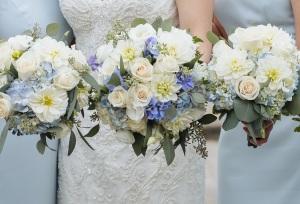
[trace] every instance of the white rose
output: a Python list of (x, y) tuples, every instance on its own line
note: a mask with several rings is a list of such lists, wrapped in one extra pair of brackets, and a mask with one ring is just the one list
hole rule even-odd
[(39, 68), (39, 63), (37, 55), (33, 52), (30, 51), (26, 52), (16, 61), (16, 69), (18, 73), (19, 78), (23, 80), (28, 80)]
[(33, 40), (33, 38), (29, 36), (25, 35), (18, 35), (14, 37), (8, 39), (8, 42), (10, 46), (13, 50), (23, 51), (27, 50), (30, 46)]
[(235, 89), (237, 94), (241, 99), (248, 100), (255, 100), (258, 96), (260, 92), (260, 86), (259, 84), (253, 77), (249, 76), (243, 76), (236, 82)]
[(209, 72), (207, 64), (203, 63), (203, 64), (196, 63), (192, 73), (192, 76), (195, 81), (199, 81), (205, 79), (207, 79), (209, 76)]
[(128, 127), (131, 131), (139, 133), (145, 136), (146, 135), (147, 125), (147, 121), (145, 120), (138, 121), (130, 120), (130, 118), (127, 122)]
[(56, 87), (59, 88), (63, 89), (67, 91), (69, 91), (76, 87), (80, 80), (80, 77), (78, 72), (77, 71), (70, 68), (64, 68), (59, 70), (57, 76), (55, 77), (53, 82)]
[(12, 51), (10, 47), (7, 42), (0, 44), (0, 72), (2, 72), (6, 69), (9, 69), (12, 61), (11, 58)]
[(97, 60), (101, 63), (103, 63), (109, 56), (113, 51), (114, 48), (113, 45), (112, 41), (108, 42), (110, 43), (101, 46), (97, 49), (96, 54)]
[(70, 57), (74, 59), (75, 67), (76, 65), (79, 66), (88, 66), (86, 57), (83, 55), (82, 51), (78, 50), (77, 50), (74, 48), (72, 48), (70, 53)]
[(147, 86), (142, 84), (138, 84), (131, 87), (130, 88), (128, 92), (128, 101), (130, 101), (133, 107), (146, 107), (150, 102), (152, 97), (152, 93), (150, 88)]
[(129, 38), (134, 41), (139, 43), (144, 44), (145, 42), (149, 37), (156, 36), (156, 32), (152, 25), (151, 25), (147, 23), (146, 24), (142, 24), (135, 27), (131, 29), (130, 30), (128, 33)]
[(130, 70), (133, 76), (143, 82), (148, 82), (152, 80), (153, 71), (153, 67), (148, 60), (149, 59), (143, 58), (139, 58), (135, 60), (133, 64), (130, 68)]
[(8, 76), (6, 75), (0, 75), (0, 88), (7, 84), (8, 82)]
[(70, 136), (71, 132), (71, 128), (66, 124), (62, 122), (58, 124), (58, 130), (56, 132), (55, 138), (58, 139), (62, 139), (62, 138)]
[(108, 100), (112, 105), (114, 107), (126, 107), (127, 93), (127, 92), (123, 87), (119, 86), (118, 86), (114, 88), (113, 92), (111, 92), (108, 96)]
[(132, 133), (132, 132), (124, 130), (119, 130), (121, 131), (117, 131), (115, 135), (118, 141), (119, 141), (126, 144), (133, 144), (135, 141), (134, 137)]
[(114, 72), (116, 68), (118, 65), (116, 61), (111, 58), (107, 58), (104, 62), (100, 70), (100, 73), (104, 75), (105, 76), (111, 76)]
[(157, 73), (172, 73), (179, 72), (179, 66), (176, 59), (174, 57), (170, 56), (168, 56), (160, 55), (157, 59), (157, 60), (154, 66), (154, 71)]
[(127, 105), (127, 107), (126, 111), (127, 115), (129, 118), (130, 119), (135, 121), (139, 121), (143, 119), (144, 115), (144, 111), (145, 111), (143, 107), (134, 107), (131, 105)]
[(3, 93), (0, 93), (0, 118), (5, 118), (9, 116), (12, 110), (12, 105), (10, 96)]

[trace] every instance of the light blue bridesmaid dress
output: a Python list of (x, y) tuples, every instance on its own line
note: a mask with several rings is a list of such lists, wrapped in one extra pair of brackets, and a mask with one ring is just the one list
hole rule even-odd
[[(35, 147), (36, 143), (39, 139), (38, 135), (23, 136), (19, 137), (14, 135), (8, 135), (2, 154), (0, 154), (0, 204), (56, 204), (56, 189), (57, 153), (47, 149), (44, 155), (39, 154)], [(32, 28), (35, 23), (39, 24), (44, 31), (47, 24), (54, 22), (60, 23), (65, 31), (69, 29), (60, 12), (57, 0), (0, 0), (0, 38), (7, 38), (23, 32), (24, 30)], [(50, 146), (57, 149), (57, 142), (51, 142)], [(1, 130), (4, 122), (0, 121)]]
[[(291, 121), (291, 118), (284, 117), (281, 121), (276, 123), (268, 142), (262, 147), (255, 149), (247, 147), (247, 140), (244, 132), (240, 126), (229, 132), (222, 131), (219, 146), (219, 161), (218, 165), (219, 183), (219, 204), (300, 204), (300, 134), (292, 132), (297, 123)], [(215, 7), (217, 15), (229, 33), (239, 26), (245, 27), (253, 25), (270, 23), (283, 28), (294, 35), (294, 23), (291, 5), (289, 0), (215, 0)]]

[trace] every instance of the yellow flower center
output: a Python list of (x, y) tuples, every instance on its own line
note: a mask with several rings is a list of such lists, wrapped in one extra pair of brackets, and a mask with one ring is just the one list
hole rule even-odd
[(52, 59), (55, 59), (59, 54), (60, 53), (56, 50), (54, 50), (50, 52), (50, 55)]
[(12, 57), (15, 61), (16, 60), (20, 58), (22, 56), (23, 52), (19, 50), (15, 50), (14, 52), (13, 50)]
[(267, 70), (266, 75), (267, 76), (269, 80), (274, 81), (278, 80), (280, 74), (278, 70), (279, 69), (274, 68), (270, 68), (272, 69)]
[(157, 92), (164, 97), (169, 95), (171, 91), (171, 87), (170, 83), (166, 82), (161, 82), (157, 84)]
[(264, 45), (270, 47), (272, 46), (273, 42), (273, 37), (271, 37), (263, 41)]
[(127, 60), (131, 61), (135, 59), (135, 49), (130, 47), (125, 49), (124, 48), (123, 54), (123, 58), (127, 59)]
[(172, 47), (168, 47), (167, 50), (169, 56), (174, 56), (175, 58), (176, 54), (176, 48), (171, 46)]
[(242, 66), (238, 61), (237, 59), (233, 59), (231, 62), (230, 66), (232, 71), (234, 72), (238, 72), (242, 70)]
[(45, 106), (52, 106), (53, 104), (53, 99), (49, 96), (45, 95), (45, 97), (44, 95), (41, 101), (41, 104)]

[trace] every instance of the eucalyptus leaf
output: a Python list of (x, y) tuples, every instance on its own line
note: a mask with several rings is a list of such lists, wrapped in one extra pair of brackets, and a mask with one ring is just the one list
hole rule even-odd
[(53, 37), (57, 36), (58, 33), (60, 29), (60, 25), (57, 23), (50, 23), (52, 24), (48, 24), (46, 28), (46, 32), (48, 36)]
[(42, 140), (40, 140), (36, 143), (36, 147), (39, 153), (43, 155), (45, 151), (46, 146)]
[(148, 22), (143, 18), (138, 18), (134, 19), (135, 20), (131, 23), (131, 27), (135, 27), (142, 24), (146, 24)]
[(300, 126), (298, 127), (296, 127), (294, 131), (296, 132), (300, 132)]
[(210, 42), (214, 45), (215, 44), (219, 41), (220, 41), (220, 39), (217, 35), (210, 31), (211, 32), (208, 32), (206, 36), (209, 41)]
[(79, 129), (80, 128), (76, 127), (79, 134), (81, 138), (84, 142), (91, 150), (95, 150), (88, 142), (85, 138), (82, 133)]
[(70, 156), (73, 152), (75, 148), (76, 144), (76, 137), (74, 132), (73, 131), (72, 129), (70, 136), (68, 150), (68, 156)]
[(132, 145), (133, 148), (136, 155), (138, 156), (142, 154), (145, 155), (146, 153), (146, 148), (144, 146), (144, 136), (138, 133), (133, 133), (134, 139), (135, 137), (135, 141)]
[(185, 156), (186, 152), (186, 140), (188, 137), (188, 131), (187, 129), (179, 133), (179, 137), (178, 141), (181, 147), (184, 154)]
[(260, 117), (258, 113), (254, 110), (253, 103), (250, 101), (243, 100), (239, 99), (235, 99), (234, 104), (234, 111), (237, 118), (241, 121), (249, 123), (254, 121), (258, 119)]
[(124, 64), (123, 58), (121, 55), (120, 60), (120, 73), (123, 77), (126, 73), (126, 70)]
[(165, 119), (168, 120), (173, 120), (177, 115), (177, 110), (174, 105), (171, 105), (165, 112)]
[(158, 31), (158, 29), (162, 27), (162, 23), (163, 21), (162, 17), (157, 17), (153, 23), (152, 24), (153, 28), (157, 31)]
[(113, 73), (108, 83), (108, 84), (112, 85), (117, 86), (121, 85), (121, 82), (119, 76), (115, 73)]
[(147, 147), (148, 141), (149, 139), (152, 135), (153, 128), (154, 126), (154, 122), (150, 120), (147, 122), (147, 126), (146, 137), (144, 139), (144, 147)]
[(163, 31), (165, 31), (169, 32), (173, 29), (172, 28), (173, 23), (171, 19), (166, 19), (168, 20), (164, 20), (162, 23), (162, 26), (161, 27)]
[(168, 165), (170, 165), (173, 161), (175, 157), (175, 149), (171, 139), (167, 136), (164, 139), (163, 144), (163, 148), (166, 160)]
[(4, 93), (10, 86), (10, 84), (6, 84), (4, 85), (0, 88), (0, 92)]
[(216, 121), (217, 119), (217, 117), (215, 115), (211, 114), (207, 114), (205, 115), (199, 120), (198, 120), (201, 124), (205, 125), (210, 124)]
[(9, 126), (9, 122), (7, 120), (2, 130), (0, 137), (0, 154), (3, 150), (3, 149), (8, 133)]
[(299, 85), (298, 89), (292, 99), (292, 101), (287, 103), (285, 107), (285, 108), (288, 112), (289, 114), (294, 115), (299, 115), (300, 113), (300, 87)]
[(71, 117), (76, 106), (77, 100), (78, 91), (76, 87), (75, 89), (73, 89), (69, 95), (70, 95), (69, 101), (70, 100), (69, 106), (68, 108), (67, 119), (71, 119), (69, 118)]
[(232, 111), (228, 113), (224, 122), (222, 126), (222, 128), (226, 131), (228, 131), (235, 128), (238, 125), (239, 121), (237, 117), (236, 116), (234, 111)]
[(95, 79), (95, 78), (90, 75), (89, 73), (86, 73), (81, 76), (84, 80), (86, 82), (90, 85), (95, 89), (96, 89), (97, 92), (100, 92), (100, 87), (98, 83)]
[(203, 104), (206, 102), (205, 96), (204, 95), (200, 93), (195, 92), (191, 94), (191, 98), (192, 102), (194, 105)]
[(84, 137), (93, 137), (99, 132), (100, 126), (98, 123), (97, 125), (92, 128)]

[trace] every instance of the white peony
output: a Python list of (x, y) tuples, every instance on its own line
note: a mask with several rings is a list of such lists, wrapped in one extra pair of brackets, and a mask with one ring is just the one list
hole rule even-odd
[(12, 110), (12, 105), (10, 96), (3, 93), (0, 93), (0, 118), (5, 118), (9, 116)]
[(236, 83), (235, 90), (237, 94), (241, 99), (248, 100), (255, 100), (258, 96), (260, 92), (260, 86), (258, 82), (253, 77), (249, 76), (242, 76)]
[(119, 130), (121, 131), (117, 131), (115, 135), (117, 140), (123, 143), (128, 144), (133, 144), (135, 141), (135, 139), (132, 133), (132, 132), (125, 130)]
[(153, 95), (161, 102), (176, 101), (177, 99), (177, 93), (181, 88), (181, 86), (177, 84), (176, 75), (172, 74), (158, 74), (153, 77), (153, 80), (151, 84), (152, 90)]
[(58, 119), (65, 114), (67, 109), (68, 103), (68, 97), (67, 92), (61, 89), (58, 89), (51, 87), (42, 90), (34, 94), (30, 100), (29, 105), (40, 121), (45, 122), (51, 123)]
[(143, 48), (142, 48), (136, 43), (130, 40), (121, 40), (119, 41), (118, 41), (117, 45), (113, 53), (112, 52), (112, 57), (115, 61), (119, 61), (121, 56), (122, 56), (124, 64), (125, 64), (126, 68), (136, 59), (139, 57), (143, 56), (142, 55)]
[(152, 25), (151, 25), (147, 23), (146, 24), (142, 24), (130, 29), (128, 33), (129, 38), (133, 41), (139, 43), (142, 47), (143, 49), (146, 40), (151, 37), (156, 36), (156, 32)]
[(172, 73), (179, 72), (179, 66), (176, 59), (174, 57), (170, 56), (167, 56), (161, 55), (159, 56), (158, 56), (157, 60), (154, 66), (154, 71), (157, 73)]
[(293, 74), (292, 70), (287, 62), (280, 58), (273, 56), (268, 56), (264, 58), (263, 58), (258, 61), (258, 67), (256, 73), (257, 78), (258, 82), (265, 85), (265, 84), (273, 91), (277, 91), (284, 88), (284, 81), (287, 79), (291, 79), (293, 78)]
[(141, 81), (142, 82), (148, 82), (152, 80), (153, 71), (153, 67), (149, 61), (148, 59), (144, 58), (137, 58), (130, 67), (131, 74), (137, 79)]
[(12, 51), (12, 50), (7, 42), (5, 42), (0, 44), (0, 72), (2, 72), (10, 68), (10, 66), (12, 62), (12, 57), (11, 59)]
[(150, 88), (148, 86), (141, 84), (138, 84), (131, 86), (129, 90), (128, 91), (128, 99), (134, 108), (135, 107), (146, 107), (150, 102), (152, 97), (152, 93)]
[(80, 80), (81, 79), (79, 74), (76, 70), (69, 68), (63, 68), (59, 70), (53, 81), (53, 84), (58, 88), (65, 89), (63, 90), (69, 91), (75, 88), (78, 84)]
[(158, 35), (158, 39), (159, 49), (161, 54), (171, 56), (175, 58), (177, 60), (178, 64), (184, 64), (189, 62), (193, 60), (195, 57), (197, 46), (198, 45), (194, 44), (192, 36), (188, 34), (185, 30), (178, 29), (174, 27), (173, 27), (170, 33), (165, 31), (159, 30)]
[(39, 58), (35, 52), (31, 51), (27, 51), (16, 61), (15, 66), (18, 73), (18, 77), (23, 80), (27, 80), (31, 78), (36, 71), (40, 68), (40, 63)]
[(128, 93), (127, 92), (123, 87), (119, 86), (118, 86), (116, 87), (115, 87), (113, 91), (108, 95), (108, 100), (112, 105), (114, 107), (120, 107), (118, 108), (126, 107), (126, 102)]
[(143, 119), (144, 118), (144, 114), (145, 110), (143, 107), (134, 107), (130, 104), (127, 104), (126, 111), (128, 118), (134, 121), (139, 121)]
[(97, 49), (96, 54), (97, 60), (101, 63), (103, 63), (112, 53), (114, 49), (113, 44), (113, 43), (111, 40), (109, 43), (101, 46)]
[(17, 35), (17, 36), (9, 38), (7, 42), (8, 42), (9, 46), (15, 51), (23, 51), (27, 50), (30, 46), (33, 40), (34, 39), (30, 36), (24, 35)]

